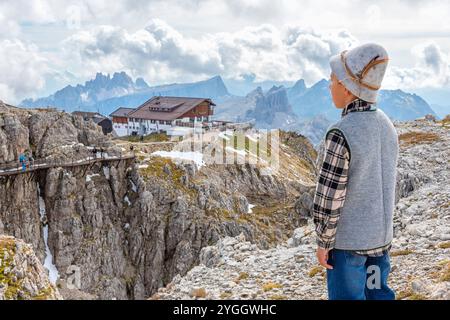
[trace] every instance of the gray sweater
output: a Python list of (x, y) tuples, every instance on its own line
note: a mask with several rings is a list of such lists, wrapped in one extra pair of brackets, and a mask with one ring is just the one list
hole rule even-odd
[(393, 214), (395, 203), (396, 172), (398, 157), (398, 138), (396, 130), (391, 121), (382, 110), (377, 109), (373, 111), (350, 113), (327, 129), (339, 129), (344, 135), (350, 151), (350, 160), (346, 199), (340, 215), (340, 219), (337, 226), (335, 248), (345, 250), (361, 250), (374, 249), (389, 244), (393, 237)]

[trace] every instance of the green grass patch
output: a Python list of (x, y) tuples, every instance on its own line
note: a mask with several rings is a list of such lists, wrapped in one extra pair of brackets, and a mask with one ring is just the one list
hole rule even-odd
[(131, 142), (137, 142), (135, 143), (142, 142), (146, 143), (153, 142), (165, 142), (170, 141), (170, 137), (165, 133), (159, 133), (155, 132), (145, 136), (141, 139), (141, 136), (137, 135), (138, 136), (128, 136), (122, 137), (119, 139)]
[(402, 144), (406, 145), (427, 144), (441, 140), (439, 136), (437, 134), (428, 132), (412, 131), (410, 132), (404, 133), (399, 136), (399, 140)]
[(282, 288), (282, 285), (278, 283), (273, 282), (269, 282), (265, 284), (264, 284), (262, 288), (264, 292), (270, 291), (274, 289), (281, 288)]

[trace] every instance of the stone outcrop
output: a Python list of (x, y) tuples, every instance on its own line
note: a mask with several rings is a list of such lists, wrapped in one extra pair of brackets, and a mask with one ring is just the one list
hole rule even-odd
[(0, 300), (32, 299), (35, 300), (58, 300), (62, 298), (55, 286), (50, 283), (47, 273), (39, 260), (34, 253), (32, 247), (21, 240), (13, 237), (5, 236), (0, 236)]

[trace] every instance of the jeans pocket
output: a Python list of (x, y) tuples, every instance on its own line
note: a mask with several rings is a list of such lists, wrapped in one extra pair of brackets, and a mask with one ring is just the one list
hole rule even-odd
[(347, 249), (344, 253), (345, 259), (347, 264), (354, 266), (361, 266), (365, 265), (367, 258), (366, 256), (360, 255), (355, 253), (351, 251), (347, 251)]

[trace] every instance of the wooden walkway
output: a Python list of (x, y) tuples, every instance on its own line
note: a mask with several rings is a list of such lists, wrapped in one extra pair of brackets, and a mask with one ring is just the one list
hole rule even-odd
[(4, 164), (0, 164), (0, 176), (8, 176), (22, 174), (26, 173), (50, 168), (61, 167), (74, 167), (87, 165), (99, 162), (119, 161), (123, 160), (134, 159), (136, 155), (132, 154), (127, 154), (125, 155), (116, 157), (112, 157), (103, 155), (104, 156), (89, 157), (91, 158), (76, 160), (78, 159), (73, 159), (70, 161), (62, 161), (43, 159), (39, 159), (32, 162), (31, 163), (27, 162), (27, 166), (24, 171), (18, 161)]

